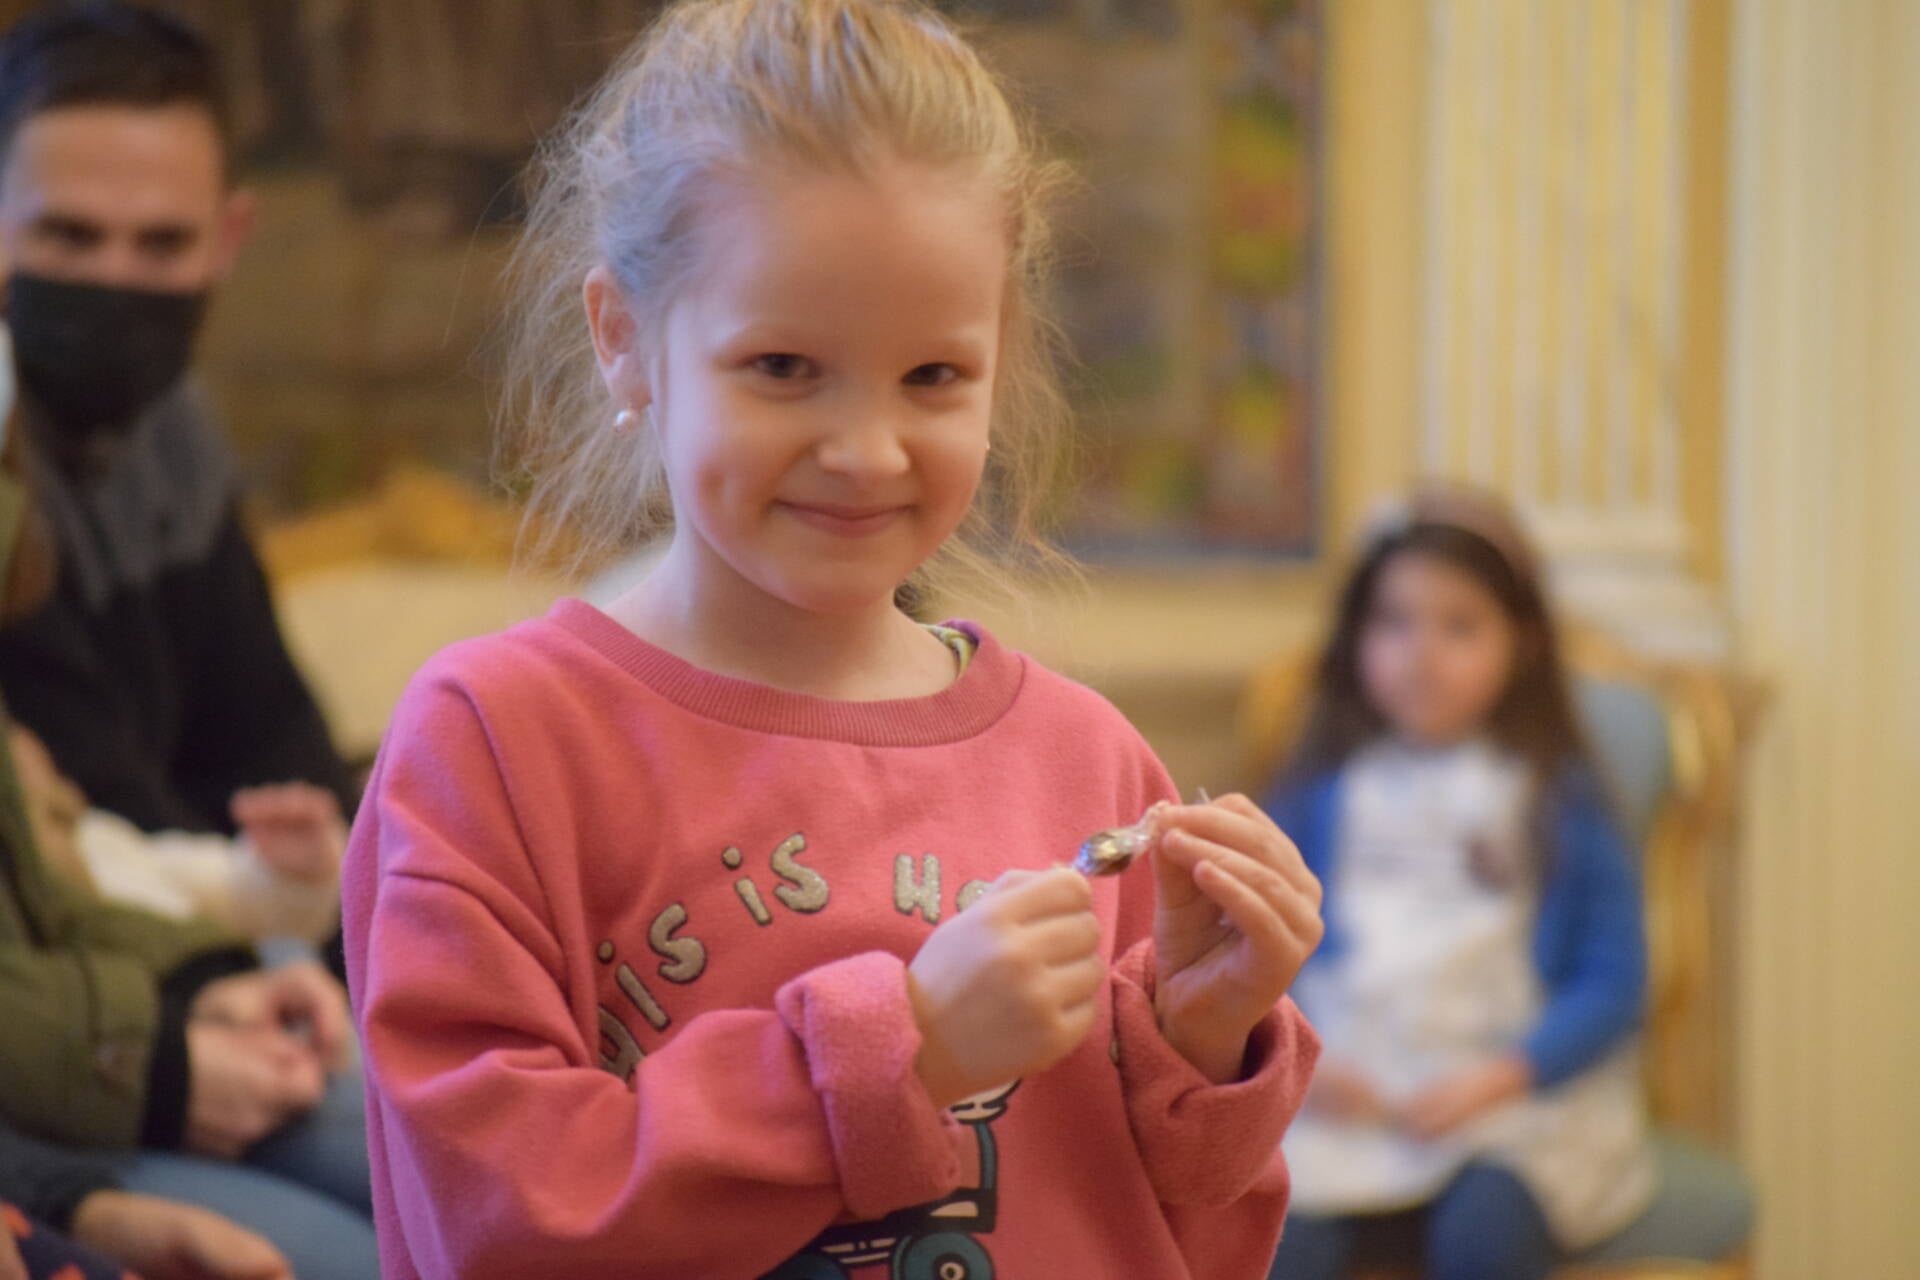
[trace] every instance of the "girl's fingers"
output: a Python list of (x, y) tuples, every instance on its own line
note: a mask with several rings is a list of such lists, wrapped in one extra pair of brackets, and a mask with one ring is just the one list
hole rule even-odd
[(1102, 989), (1107, 980), (1108, 970), (1104, 961), (1096, 954), (1071, 965), (1058, 967), (1050, 971), (1051, 990), (1061, 1009), (1068, 1009), (1088, 1002)]
[(1040, 872), (1009, 872), (996, 881), (992, 896), (1004, 896), (1003, 910), (1009, 913), (1005, 918), (1015, 923), (1033, 923), (1050, 917), (1077, 914), (1091, 910), (1093, 903), (1092, 887), (1086, 877), (1071, 869), (1062, 867)]
[(1070, 965), (1098, 952), (1102, 935), (1098, 918), (1090, 911), (1049, 918), (1028, 926), (1032, 943), (1042, 961), (1050, 965)]
[(1191, 872), (1204, 862), (1214, 863), (1237, 879), (1249, 884), (1277, 909), (1286, 897), (1298, 896), (1298, 890), (1282, 876), (1262, 862), (1234, 848), (1185, 831), (1170, 833), (1162, 844), (1174, 861), (1188, 867)]
[(1169, 808), (1163, 820), (1163, 829), (1183, 830), (1254, 857), (1318, 902), (1321, 887), (1290, 840), (1254, 802), (1236, 793), (1206, 805)]
[(1210, 862), (1203, 862), (1195, 868), (1195, 883), (1202, 893), (1220, 909), (1234, 927), (1263, 952), (1272, 952), (1284, 948), (1289, 940), (1280, 916), (1266, 899), (1250, 885)]
[(1236, 793), (1222, 798), (1214, 807), (1236, 814), (1251, 825), (1253, 843), (1251, 849), (1260, 851), (1263, 860), (1318, 905), (1322, 895), (1322, 887), (1293, 842), (1264, 811), (1244, 795)]
[(1230, 849), (1184, 835), (1173, 844), (1192, 850), (1191, 875), (1203, 894), (1220, 905), (1216, 896), (1207, 890), (1201, 879), (1201, 867), (1207, 867), (1227, 878), (1245, 885), (1280, 921), (1290, 937), (1316, 947), (1325, 929), (1317, 904), (1262, 864)]
[(1457, 1119), (1443, 1104), (1431, 1099), (1422, 1099), (1409, 1108), (1402, 1118), (1402, 1123), (1415, 1137), (1430, 1140), (1440, 1137), (1456, 1126)]
[(1008, 894), (1035, 878), (1041, 873), (1030, 869), (1016, 868), (1004, 872), (991, 882), (985, 897), (990, 898)]

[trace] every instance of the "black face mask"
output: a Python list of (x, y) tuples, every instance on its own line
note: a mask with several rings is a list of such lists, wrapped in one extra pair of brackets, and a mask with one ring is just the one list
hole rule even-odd
[(84, 436), (125, 427), (184, 376), (205, 311), (207, 292), (167, 293), (60, 282), (16, 272), (7, 282), (7, 319), (12, 331), (18, 375), (24, 391), (64, 430)]

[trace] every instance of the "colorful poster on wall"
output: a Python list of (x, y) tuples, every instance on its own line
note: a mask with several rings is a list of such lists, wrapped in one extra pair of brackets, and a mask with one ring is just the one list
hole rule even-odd
[[(1056, 216), (1060, 254), (1057, 306), (1075, 361), (1068, 373), (1083, 467), (1066, 516), (1069, 545), (1096, 560), (1310, 555), (1320, 514), (1317, 418), (1321, 38), (1316, 0), (943, 0), (982, 45), (1082, 183)], [(226, 0), (156, 0), (209, 32), (228, 69), (248, 182), (261, 196), (260, 233), (217, 305), (201, 362), (264, 508), (286, 514), (356, 498), (395, 465), (423, 464), (481, 480), (487, 471), (490, 399), (486, 339), (499, 313), (497, 278), (516, 233), (518, 172), (538, 138), (657, 10), (658, 0), (293, 0), (267, 10)]]
[(1064, 324), (1079, 361), (1072, 387), (1084, 439), (1084, 474), (1068, 525), (1075, 550), (1102, 561), (1311, 556), (1319, 524), (1320, 86), (1322, 55), (1318, 5), (1305, 0), (1227, 0), (1176, 23), (1171, 6), (1154, 6), (1159, 22), (1098, 16), (1079, 5), (1052, 30), (996, 40), (1003, 62), (1040, 96), (1041, 116), (1083, 172), (1086, 190), (1066, 218), (1068, 249), (1061, 287)]

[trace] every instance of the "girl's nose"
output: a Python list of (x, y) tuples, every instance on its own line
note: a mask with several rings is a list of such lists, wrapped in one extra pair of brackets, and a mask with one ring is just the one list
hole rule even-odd
[(844, 425), (823, 437), (817, 452), (818, 462), (824, 470), (840, 474), (870, 476), (889, 476), (904, 473), (910, 464), (899, 430), (877, 414)]

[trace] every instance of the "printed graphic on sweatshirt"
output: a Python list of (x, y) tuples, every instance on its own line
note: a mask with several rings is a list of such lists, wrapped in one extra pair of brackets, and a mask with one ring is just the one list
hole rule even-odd
[[(694, 984), (706, 971), (709, 953), (684, 902), (665, 904), (649, 921), (647, 945), (656, 961), (641, 961), (652, 969), (646, 977), (618, 953), (612, 941), (599, 942), (595, 955), (600, 964), (611, 967), (620, 999), (597, 1009), (600, 1038), (599, 1066), (627, 1081), (645, 1055), (629, 1019), (637, 1017), (658, 1034), (673, 1026), (672, 987)], [(769, 877), (753, 872), (740, 847), (730, 845), (720, 852), (715, 864), (721, 874), (730, 874), (740, 909), (761, 928), (776, 928), (784, 918), (811, 916), (828, 908), (833, 891), (824, 875), (799, 860), (809, 847), (804, 834), (797, 832), (778, 843), (764, 859)], [(938, 855), (897, 855), (891, 883), (892, 905), (902, 916), (920, 915), (928, 926), (939, 924), (950, 902), (953, 912), (964, 911), (988, 891), (988, 881), (975, 879), (956, 886), (944, 881)]]
[[(764, 1280), (852, 1280), (853, 1269), (885, 1266), (888, 1280), (991, 1280), (995, 1273), (991, 1255), (981, 1238), (994, 1232), (998, 1208), (999, 1151), (991, 1126), (1005, 1111), (1018, 1081), (959, 1101), (948, 1111), (974, 1134), (980, 1160), (977, 1185), (961, 1188), (940, 1200), (899, 1210), (878, 1221), (833, 1226)], [(599, 1066), (628, 1082), (644, 1057), (637, 1018), (656, 1035), (674, 1025), (674, 987), (695, 984), (708, 969), (709, 950), (683, 901), (662, 905), (649, 922), (646, 941), (652, 956), (639, 960), (646, 973), (624, 960), (611, 940), (598, 943), (596, 959), (611, 970), (618, 996), (597, 1008), (600, 1037)], [(740, 910), (760, 928), (778, 928), (784, 921), (818, 914), (832, 903), (834, 891), (823, 874), (801, 861), (809, 846), (804, 833), (796, 832), (774, 846), (759, 872), (740, 847), (729, 845), (716, 858), (716, 872), (729, 875)], [(876, 877), (871, 892), (891, 892), (891, 906), (904, 917), (919, 916), (928, 928), (974, 905), (990, 886), (984, 879), (956, 883), (944, 874), (938, 854), (897, 855), (890, 881)]]
[(979, 1147), (978, 1185), (960, 1188), (943, 1199), (899, 1210), (878, 1221), (833, 1226), (762, 1280), (850, 1280), (854, 1268), (885, 1264), (887, 1280), (990, 1280), (995, 1274), (992, 1258), (981, 1237), (994, 1232), (998, 1206), (998, 1148), (990, 1125), (1007, 1110), (1008, 1101), (1019, 1081), (969, 1097), (949, 1108), (949, 1113), (972, 1130)]

